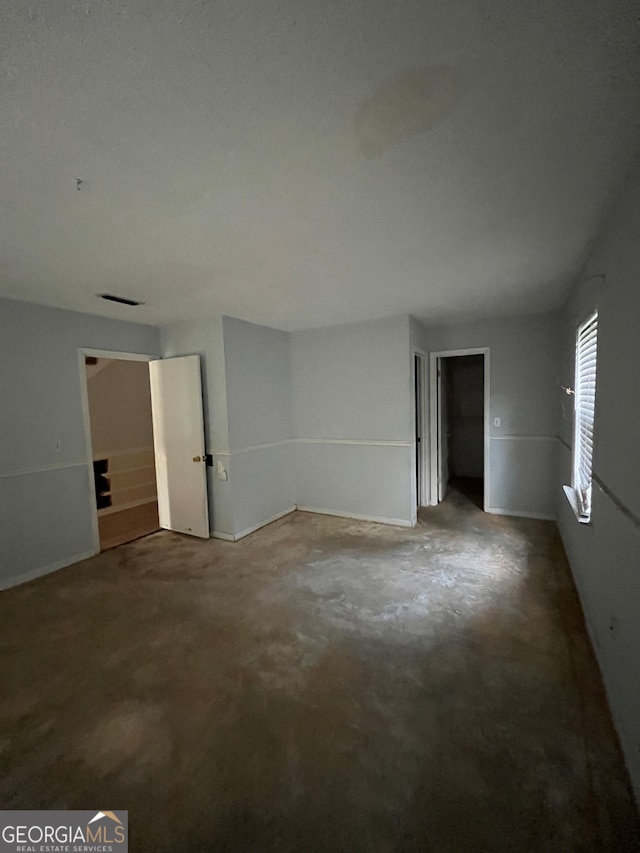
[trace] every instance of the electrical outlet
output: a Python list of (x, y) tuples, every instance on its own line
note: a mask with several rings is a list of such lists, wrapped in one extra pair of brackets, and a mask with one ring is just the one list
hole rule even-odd
[(496, 427), (500, 427), (501, 425), (501, 418), (499, 417), (495, 417), (493, 420), (494, 426)]

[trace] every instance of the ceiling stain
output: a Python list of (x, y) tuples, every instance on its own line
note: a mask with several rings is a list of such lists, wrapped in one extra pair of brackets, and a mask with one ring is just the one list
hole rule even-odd
[(354, 117), (355, 131), (361, 152), (367, 158), (377, 157), (400, 140), (410, 138), (428, 131), (454, 110), (460, 96), (459, 80), (454, 70), (447, 66), (426, 66), (405, 71), (388, 79), (377, 88), (368, 99), (359, 106)]

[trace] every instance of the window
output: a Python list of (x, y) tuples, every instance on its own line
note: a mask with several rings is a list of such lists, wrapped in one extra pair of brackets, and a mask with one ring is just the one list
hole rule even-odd
[(575, 379), (575, 410), (573, 464), (573, 487), (576, 500), (579, 519), (583, 521), (589, 521), (591, 513), (592, 474), (593, 466), (594, 425), (596, 382), (598, 312), (592, 315), (578, 328), (576, 344)]

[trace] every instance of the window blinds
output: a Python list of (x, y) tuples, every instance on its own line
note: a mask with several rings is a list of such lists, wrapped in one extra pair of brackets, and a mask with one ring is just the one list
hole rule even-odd
[(596, 313), (585, 322), (578, 330), (576, 350), (576, 382), (575, 403), (574, 486), (578, 495), (581, 514), (590, 516), (593, 455), (596, 378), (597, 340), (598, 317)]

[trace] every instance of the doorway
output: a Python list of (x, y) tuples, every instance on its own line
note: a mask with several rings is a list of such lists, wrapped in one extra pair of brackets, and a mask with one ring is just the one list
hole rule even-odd
[(430, 412), (431, 442), (430, 496), (432, 506), (444, 500), (450, 486), (463, 494), (480, 508), (485, 509), (489, 504), (489, 349), (483, 348), (432, 353), (430, 358), (431, 378)]
[(149, 367), (146, 361), (85, 355), (85, 371), (94, 481), (94, 491), (100, 551), (104, 551), (157, 531), (160, 527), (159, 520), (150, 388)]
[(205, 449), (200, 356), (193, 354), (162, 359), (146, 355), (87, 349), (79, 349), (80, 384), (87, 451), (87, 468), (89, 477), (94, 553), (131, 541), (161, 528), (202, 538), (209, 538), (210, 523), (207, 490), (206, 464), (213, 464)]

